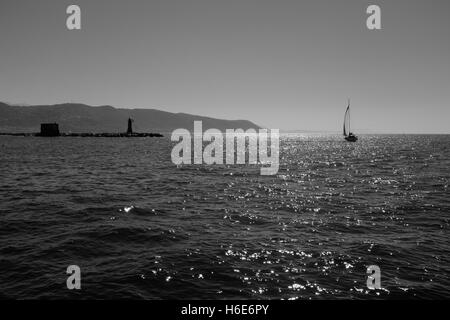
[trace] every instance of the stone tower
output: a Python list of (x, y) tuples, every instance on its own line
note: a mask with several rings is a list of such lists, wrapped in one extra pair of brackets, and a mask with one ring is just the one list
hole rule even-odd
[(133, 134), (132, 125), (133, 120), (130, 118), (129, 117), (128, 122), (127, 134)]

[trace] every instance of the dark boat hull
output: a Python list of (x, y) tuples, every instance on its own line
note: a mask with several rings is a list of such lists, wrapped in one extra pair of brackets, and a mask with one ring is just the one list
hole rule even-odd
[(355, 142), (359, 139), (355, 136), (346, 136), (345, 139), (346, 141), (351, 142)]

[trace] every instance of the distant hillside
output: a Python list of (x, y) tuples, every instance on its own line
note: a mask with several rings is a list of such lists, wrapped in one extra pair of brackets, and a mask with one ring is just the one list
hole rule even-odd
[(170, 132), (178, 128), (185, 128), (192, 131), (194, 120), (201, 120), (203, 124), (203, 129), (216, 128), (221, 130), (242, 128), (243, 129), (253, 128), (258, 129), (258, 125), (246, 120), (224, 120), (181, 113), (173, 113), (152, 109), (123, 109), (110, 106), (101, 106), (95, 107), (82, 104), (75, 104), (71, 103), (52, 105), (22, 106), (14, 106), (0, 102), (0, 132), (39, 132), (41, 123), (55, 122), (59, 124), (61, 132), (87, 133), (91, 132), (96, 133), (109, 132), (114, 133), (126, 131), (128, 117), (134, 118), (134, 131), (141, 132)]

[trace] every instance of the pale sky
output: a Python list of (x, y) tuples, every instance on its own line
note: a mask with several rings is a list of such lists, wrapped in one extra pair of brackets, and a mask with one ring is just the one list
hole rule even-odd
[[(40, 0), (0, 0), (0, 101), (21, 104), (49, 104), (72, 102), (128, 108), (153, 108), (173, 112), (183, 112), (227, 119), (246, 119), (270, 128), (327, 131), (340, 131), (348, 96), (352, 99), (352, 127), (354, 132), (407, 133), (450, 133), (450, 0), (374, 0), (370, 1), (354, 0), (290, 0), (126, 0)], [(66, 7), (74, 3), (81, 7), (82, 31), (69, 31), (66, 27)], [(366, 27), (366, 9), (371, 3), (381, 6), (382, 30), (369, 31)]]

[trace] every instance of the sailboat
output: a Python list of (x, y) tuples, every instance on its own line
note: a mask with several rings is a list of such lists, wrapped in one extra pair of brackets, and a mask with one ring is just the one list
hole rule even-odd
[(351, 132), (350, 129), (350, 100), (348, 103), (348, 106), (346, 110), (344, 118), (343, 133), (345, 140), (349, 142), (356, 142), (358, 139), (358, 137)]

